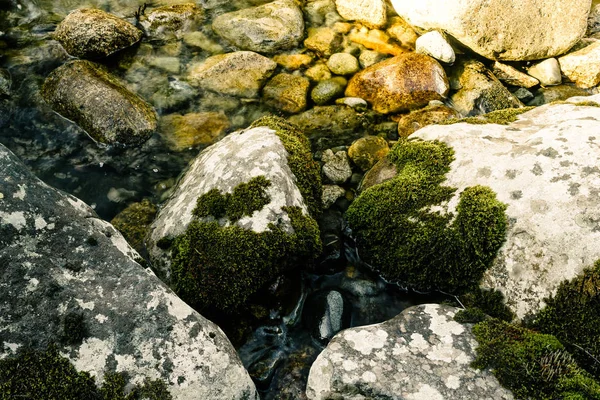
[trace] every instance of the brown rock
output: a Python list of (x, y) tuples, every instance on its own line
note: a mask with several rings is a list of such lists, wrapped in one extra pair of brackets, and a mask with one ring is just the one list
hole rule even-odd
[(291, 71), (297, 70), (301, 68), (308, 67), (312, 63), (313, 59), (312, 55), (304, 54), (280, 54), (273, 57), (273, 60), (279, 65)]
[(297, 113), (302, 111), (306, 108), (307, 102), (307, 97), (310, 84), (309, 79), (299, 76), (283, 73), (277, 75), (271, 79), (263, 89), (263, 98), (265, 103), (288, 113)]
[(539, 84), (539, 81), (535, 78), (525, 73), (520, 71), (513, 67), (509, 65), (501, 63), (496, 61), (492, 67), (492, 71), (497, 78), (501, 81), (509, 85), (517, 86), (519, 87), (530, 88)]
[(213, 112), (204, 112), (200, 113), (191, 113), (183, 115), (177, 114), (169, 114), (160, 119), (160, 133), (167, 142), (170, 148), (175, 151), (181, 151), (199, 145), (208, 145), (213, 143), (230, 125), (228, 118), (223, 113)]
[(342, 50), (342, 35), (330, 28), (324, 27), (319, 28), (310, 28), (308, 31), (308, 37), (304, 42), (304, 46), (309, 49), (321, 54), (327, 57), (334, 53)]
[(193, 3), (185, 3), (159, 7), (153, 10), (142, 17), (140, 22), (146, 31), (147, 35), (154, 39), (165, 39), (172, 35), (180, 39), (186, 32), (193, 32), (199, 29), (204, 21), (205, 17), (203, 8), (200, 7)]
[(449, 84), (444, 70), (438, 62), (429, 56), (415, 53), (407, 53), (373, 65), (353, 76), (348, 85), (345, 95), (349, 97), (361, 97), (370, 103), (375, 111), (384, 114), (422, 107), (432, 100), (440, 100), (448, 94)]
[(363, 191), (371, 187), (389, 180), (395, 177), (398, 173), (396, 165), (389, 161), (388, 157), (384, 157), (367, 172), (363, 178), (359, 186), (359, 191)]
[(384, 138), (377, 136), (367, 136), (362, 138), (361, 138), (352, 143), (348, 150), (348, 155), (350, 158), (361, 170), (366, 171), (373, 167), (377, 162), (387, 155), (389, 148), (387, 142)]
[(419, 129), (428, 125), (436, 124), (451, 118), (459, 118), (460, 116), (457, 111), (449, 107), (441, 105), (431, 107), (427, 107), (423, 109), (413, 111), (407, 115), (402, 115), (398, 121), (398, 133), (399, 137), (405, 138)]
[(390, 26), (387, 30), (387, 32), (390, 36), (396, 40), (404, 47), (410, 49), (414, 49), (416, 46), (416, 41), (418, 36), (414, 29), (405, 21), (400, 17), (395, 17), (390, 19)]

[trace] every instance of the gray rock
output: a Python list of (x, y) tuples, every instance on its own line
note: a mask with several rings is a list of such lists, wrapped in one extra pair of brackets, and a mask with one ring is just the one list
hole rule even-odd
[(70, 13), (58, 26), (53, 35), (55, 39), (59, 41), (70, 55), (81, 58), (92, 59), (102, 58), (137, 43), (142, 37), (142, 32), (130, 23), (115, 16), (98, 9), (79, 9)]
[[(600, 108), (567, 104), (549, 104), (519, 115), (516, 121), (508, 125), (472, 125), (463, 123), (446, 126), (428, 126), (414, 133), (409, 139), (438, 140), (445, 142), (454, 149), (454, 161), (443, 185), (457, 188), (457, 193), (475, 185), (489, 186), (497, 195), (498, 200), (508, 205), (506, 212), (509, 222), (506, 241), (500, 250), (491, 268), (486, 273), (481, 284), (503, 291), (508, 304), (519, 318), (538, 311), (543, 305), (543, 299), (554, 293), (560, 283), (581, 273), (584, 267), (593, 264), (600, 256), (600, 247), (594, 244), (600, 243), (600, 154), (598, 150), (600, 122)], [(599, 103), (598, 95), (582, 99)], [(457, 198), (450, 201), (450, 212), (456, 207)]]
[(182, 38), (185, 33), (193, 32), (199, 29), (204, 21), (205, 17), (203, 8), (199, 7), (193, 3), (185, 3), (159, 7), (147, 13), (140, 18), (140, 24), (145, 30), (149, 38), (160, 40), (168, 39), (172, 37)]
[(534, 97), (533, 93), (532, 93), (528, 90), (522, 87), (518, 88), (513, 94), (522, 102), (526, 102), (533, 99)]
[(336, 290), (326, 290), (311, 294), (307, 299), (304, 308), (304, 320), (310, 328), (312, 336), (316, 341), (324, 345), (335, 336), (334, 335), (350, 326), (351, 306), (340, 291)]
[[(146, 270), (133, 260), (139, 257), (112, 225), (98, 218), (92, 209), (80, 200), (48, 186), (31, 174), (13, 154), (0, 144), (0, 265), (4, 266), (0, 288), (2, 321), (0, 329), (3, 344), (0, 348), (0, 358), (11, 356), (18, 347), (44, 351), (49, 343), (55, 343), (61, 353), (71, 361), (77, 370), (87, 371), (101, 383), (108, 372), (127, 372), (133, 384), (140, 383), (146, 378), (163, 380), (175, 399), (259, 399), (254, 386), (228, 339), (216, 325), (201, 316), (176, 296), (150, 270)], [(74, 319), (80, 321), (81, 331), (67, 330), (67, 322)]]
[(314, 102), (318, 105), (323, 105), (330, 102), (335, 99), (344, 95), (344, 92), (347, 82), (346, 80), (340, 77), (336, 77), (338, 78), (334, 78), (321, 81), (315, 86), (311, 92), (311, 97)]
[(337, 199), (345, 195), (345, 190), (339, 186), (335, 185), (323, 185), (323, 197), (322, 195), (323, 203), (323, 209), (327, 209), (333, 205)]
[(236, 52), (216, 55), (208, 58), (203, 62), (191, 66), (188, 77), (191, 84), (197, 87), (232, 96), (251, 98), (258, 97), (260, 89), (262, 88), (267, 80), (273, 73), (277, 66), (275, 62), (265, 57), (253, 52), (245, 51)]
[(220, 36), (241, 49), (270, 54), (297, 47), (304, 35), (304, 24), (302, 11), (293, 0), (277, 0), (260, 6), (245, 9), (220, 15), (213, 21), (212, 28)]
[(474, 359), (477, 343), (468, 325), (461, 325), (452, 319), (458, 309), (433, 303), (409, 308), (391, 320), (378, 324), (348, 329), (335, 336), (313, 364), (310, 371), (307, 387), (307, 396), (310, 400), (339, 398), (354, 400), (369, 398), (418, 400), (423, 399), (513, 399), (512, 394), (501, 386), (495, 377), (488, 371), (477, 371), (469, 366)]
[(322, 160), (324, 162), (323, 169), (323, 173), (332, 183), (341, 184), (347, 181), (352, 175), (352, 171), (347, 153), (344, 151), (339, 151), (335, 154), (330, 148), (323, 153)]
[(42, 90), (42, 96), (52, 109), (64, 117), (73, 121), (86, 131), (90, 137), (99, 142), (107, 144), (128, 145), (139, 145), (148, 139), (157, 128), (157, 117), (153, 108), (141, 98), (127, 90), (117, 79), (109, 74), (101, 66), (88, 61), (76, 60), (67, 63), (53, 71), (45, 81)]
[(0, 96), (10, 96), (11, 93), (12, 79), (9, 71), (5, 69), (0, 69)]

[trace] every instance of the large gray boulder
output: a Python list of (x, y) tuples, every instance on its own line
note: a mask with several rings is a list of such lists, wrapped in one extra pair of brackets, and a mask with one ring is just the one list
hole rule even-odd
[(99, 219), (91, 208), (76, 198), (48, 186), (35, 177), (10, 151), (0, 144), (0, 315), (1, 359), (12, 356), (18, 348), (44, 350), (50, 343), (56, 344), (61, 354), (69, 359), (78, 371), (87, 371), (102, 384), (107, 373), (122, 372), (129, 374), (132, 384), (140, 383), (146, 378), (163, 380), (174, 399), (258, 399), (255, 388), (232, 346), (220, 328), (190, 308), (160, 281), (152, 272), (141, 267), (135, 260), (139, 257), (112, 225)]
[(479, 54), (489, 59), (514, 61), (523, 60), (533, 60), (551, 57), (565, 53), (584, 35), (587, 27), (587, 19), (592, 0), (574, 0), (567, 3), (562, 0), (430, 0), (415, 1), (409, 0), (391, 0), (392, 4), (398, 14), (412, 25), (428, 30), (442, 29)]
[(142, 37), (142, 32), (130, 23), (122, 19), (98, 9), (79, 9), (70, 13), (58, 26), (53, 35), (55, 39), (59, 41), (70, 55), (81, 58), (92, 59), (102, 58), (128, 47), (140, 41)]
[[(506, 125), (461, 123), (448, 126), (429, 126), (416, 131), (409, 139), (441, 140), (454, 149), (455, 159), (443, 185), (455, 187), (459, 193), (469, 186), (480, 185), (489, 186), (497, 195), (498, 200), (508, 205), (506, 212), (509, 221), (506, 240), (493, 264), (484, 277), (483, 285), (498, 289), (504, 293), (508, 305), (520, 318), (537, 311), (543, 306), (543, 299), (554, 292), (562, 280), (574, 278), (600, 257), (600, 135), (600, 107), (570, 104), (553, 104), (540, 107), (515, 117), (516, 121), (505, 120)], [(600, 97), (577, 97), (573, 102), (592, 101), (600, 105)], [(448, 204), (451, 211), (456, 208), (457, 197)]]
[(244, 9), (220, 15), (213, 21), (212, 28), (220, 36), (241, 49), (264, 53), (273, 53), (294, 48), (298, 46), (304, 35), (304, 24), (302, 12), (294, 0), (277, 0), (260, 6)]
[(131, 92), (113, 76), (108, 73), (102, 66), (89, 61), (76, 60), (67, 63), (53, 71), (45, 81), (42, 90), (42, 96), (52, 109), (64, 117), (73, 121), (86, 131), (88, 135), (98, 142), (107, 144), (126, 145), (138, 145), (144, 142), (153, 134), (157, 127), (157, 116), (152, 106), (135, 94)]
[(307, 384), (307, 398), (313, 400), (337, 399), (354, 400), (370, 398), (378, 399), (411, 400), (429, 399), (433, 400), (468, 399), (513, 399), (512, 393), (501, 386), (495, 377), (488, 371), (478, 371), (469, 366), (475, 357), (476, 340), (468, 325), (462, 325), (452, 320), (458, 309), (433, 303), (409, 308), (391, 320), (378, 324), (347, 329), (336, 335), (312, 365)]

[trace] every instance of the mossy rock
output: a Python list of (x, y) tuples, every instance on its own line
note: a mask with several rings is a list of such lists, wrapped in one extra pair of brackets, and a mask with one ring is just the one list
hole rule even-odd
[(466, 188), (460, 195), (456, 213), (436, 211), (434, 207), (446, 204), (455, 196), (455, 189), (442, 185), (453, 157), (453, 150), (441, 142), (401, 141), (394, 146), (387, 157), (397, 167), (398, 173), (393, 179), (364, 190), (347, 211), (346, 217), (356, 239), (359, 252), (364, 261), (380, 272), (385, 279), (420, 289), (437, 289), (453, 293), (463, 293), (476, 288), (484, 273), (490, 266), (505, 239), (507, 220), (505, 213), (506, 205), (498, 201), (494, 192), (487, 187), (477, 186)]
[(462, 118), (452, 118), (437, 122), (440, 125), (449, 125), (457, 123), (482, 124), (491, 124), (508, 125), (516, 121), (520, 115), (535, 108), (536, 107), (524, 107), (520, 108), (509, 108), (493, 111), (479, 116)]
[(127, 241), (139, 254), (145, 254), (145, 248), (144, 241), (149, 229), (149, 227), (157, 212), (157, 207), (146, 198), (141, 202), (131, 204), (111, 220), (111, 224), (122, 233)]
[(546, 307), (539, 312), (532, 323), (533, 327), (545, 333), (555, 335), (573, 355), (579, 365), (593, 375), (596, 379), (600, 379), (600, 260), (598, 260), (592, 268), (587, 269), (579, 276), (571, 280), (562, 282), (555, 295), (545, 299)]
[(490, 367), (502, 385), (512, 390), (517, 398), (549, 399), (600, 399), (600, 384), (589, 374), (580, 368), (575, 360), (555, 336), (543, 334), (496, 319), (491, 319), (473, 326), (473, 332), (478, 342), (477, 356), (472, 366), (482, 369)]

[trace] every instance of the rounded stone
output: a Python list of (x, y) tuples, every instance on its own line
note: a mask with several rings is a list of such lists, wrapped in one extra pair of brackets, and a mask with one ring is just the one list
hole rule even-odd
[(359, 71), (360, 67), (357, 59), (352, 55), (348, 53), (336, 53), (331, 56), (327, 62), (327, 66), (334, 74), (341, 75), (350, 75), (355, 73)]
[(388, 154), (389, 148), (387, 142), (384, 138), (377, 136), (367, 136), (357, 140), (349, 147), (348, 154), (350, 158), (361, 170), (366, 171), (372, 167), (380, 160)]
[(283, 73), (277, 75), (271, 79), (263, 89), (263, 98), (265, 103), (288, 113), (297, 113), (302, 111), (306, 108), (308, 92), (310, 84), (309, 80), (304, 77)]
[(336, 77), (338, 78), (334, 78), (321, 81), (315, 86), (311, 92), (311, 97), (314, 102), (318, 105), (323, 105), (332, 101), (344, 95), (344, 92), (347, 82), (346, 80), (340, 77)]

